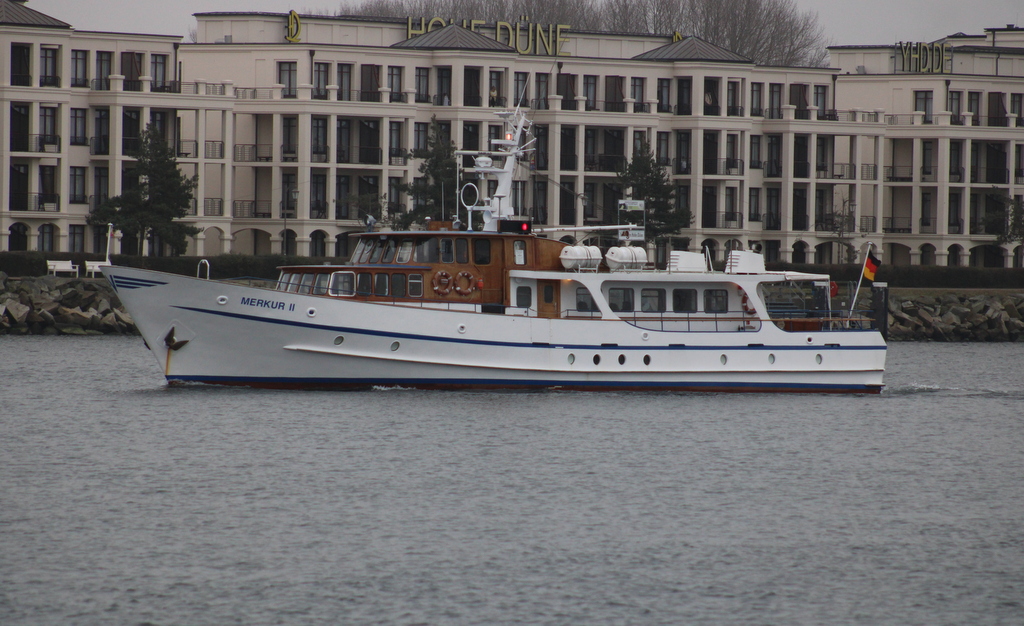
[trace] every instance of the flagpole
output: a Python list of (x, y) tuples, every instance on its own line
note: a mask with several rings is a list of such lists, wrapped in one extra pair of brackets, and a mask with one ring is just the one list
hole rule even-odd
[(865, 269), (872, 250), (875, 246), (874, 242), (868, 241), (861, 273), (859, 274), (857, 286), (854, 295), (852, 299), (849, 313), (849, 317), (852, 318), (857, 299), (863, 278)]

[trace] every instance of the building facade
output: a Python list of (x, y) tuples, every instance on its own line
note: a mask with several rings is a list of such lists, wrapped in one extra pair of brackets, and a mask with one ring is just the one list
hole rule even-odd
[[(536, 141), (533, 159), (522, 164), (510, 202), (559, 237), (578, 237), (575, 228), (602, 223), (625, 196), (615, 173), (646, 142), (675, 185), (677, 207), (690, 210), (694, 223), (669, 242), (673, 247), (708, 248), (720, 259), (725, 250), (760, 244), (769, 260), (842, 263), (868, 240), (881, 247), (889, 263), (1020, 266), (1019, 245), (996, 246), (1001, 199), (1024, 196), (1024, 28), (997, 28), (976, 37), (957, 35), (927, 44), (832, 47), (832, 68), (764, 67), (699, 39), (581, 32), (564, 25), (422, 18), (392, 19), (249, 13), (197, 13), (197, 43), (164, 36), (83, 32), (11, 0), (0, 0), (8, 17), (0, 20), (0, 46), (10, 54), (0, 71), (3, 99), (3, 209), (0, 213), (0, 250), (100, 251), (106, 240), (85, 223), (91, 206), (119, 193), (132, 179), (129, 152), (147, 124), (154, 124), (176, 149), (180, 168), (199, 179), (188, 221), (204, 230), (189, 241), (189, 254), (290, 252), (314, 256), (348, 256), (350, 233), (362, 231), (367, 210), (395, 214), (414, 204), (400, 189), (421, 174), (412, 150), (425, 147), (429, 125), (435, 118), (459, 149), (481, 149), (502, 130), (495, 112), (516, 105), (530, 108)], [(120, 241), (121, 250), (167, 252), (160, 242)], [(452, 190), (448, 217), (455, 215), (457, 192)]]

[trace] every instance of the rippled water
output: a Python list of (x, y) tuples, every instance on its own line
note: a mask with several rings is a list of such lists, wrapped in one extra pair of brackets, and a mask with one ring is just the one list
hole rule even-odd
[(539, 624), (947, 624), (1024, 622), (1024, 419), (1024, 345), (894, 344), (890, 349), (886, 392), (861, 397), (607, 393), (273, 392), (210, 387), (166, 388), (155, 361), (137, 338), (0, 337), (0, 624), (224, 624), (228, 623)]

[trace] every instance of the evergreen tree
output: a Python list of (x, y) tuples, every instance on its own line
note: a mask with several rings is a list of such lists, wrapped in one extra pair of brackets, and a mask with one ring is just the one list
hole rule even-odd
[[(653, 242), (659, 238), (677, 233), (691, 224), (691, 215), (688, 209), (679, 210), (675, 206), (675, 189), (665, 168), (657, 163), (648, 143), (644, 140), (631, 159), (618, 174), (618, 180), (626, 191), (627, 197), (645, 202), (646, 222), (646, 241)], [(606, 219), (608, 211), (615, 211), (615, 207), (605, 207)]]
[(413, 152), (413, 157), (424, 159), (419, 168), (420, 176), (411, 183), (401, 185), (400, 190), (409, 195), (411, 202), (410, 211), (392, 217), (395, 226), (400, 229), (407, 229), (412, 223), (423, 223), (426, 218), (439, 219), (454, 214), (457, 188), (457, 183), (455, 145), (434, 116), (431, 121), (427, 139), (427, 148)]
[(197, 182), (197, 176), (188, 179), (179, 169), (173, 152), (155, 128), (148, 126), (140, 138), (138, 148), (126, 153), (136, 159), (135, 165), (126, 175), (121, 195), (109, 199), (91, 212), (88, 222), (96, 226), (104, 226), (109, 223), (126, 235), (134, 236), (141, 245), (151, 233), (170, 246), (175, 254), (183, 254), (187, 247), (186, 237), (198, 234), (200, 229), (175, 220), (186, 217)]

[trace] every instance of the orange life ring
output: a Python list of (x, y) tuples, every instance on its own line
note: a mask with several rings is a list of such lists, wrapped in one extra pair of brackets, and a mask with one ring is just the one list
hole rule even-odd
[(750, 302), (746, 293), (744, 291), (741, 301), (741, 306), (744, 312), (748, 315), (756, 315), (756, 310)]
[(433, 291), (437, 294), (443, 296), (449, 294), (452, 288), (453, 284), (451, 273), (441, 270), (434, 275), (432, 282)]
[[(477, 287), (475, 278), (469, 271), (461, 271), (456, 276), (454, 283), (454, 290), (460, 295), (467, 296), (473, 293)], [(465, 280), (465, 284), (463, 284), (463, 280)]]

